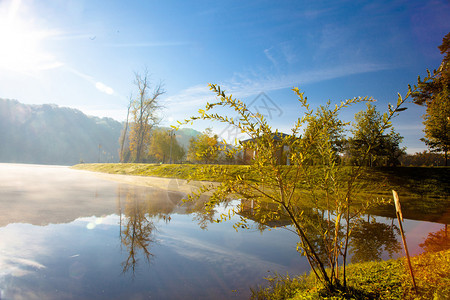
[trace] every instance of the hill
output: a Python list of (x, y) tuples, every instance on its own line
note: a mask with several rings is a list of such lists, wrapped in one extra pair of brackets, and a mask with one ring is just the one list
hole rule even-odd
[[(0, 162), (13, 163), (72, 165), (81, 162), (119, 162), (119, 138), (123, 127), (122, 123), (110, 118), (100, 118), (86, 115), (79, 110), (50, 104), (36, 105), (27, 105), (14, 100), (0, 99)], [(187, 149), (190, 139), (201, 133), (193, 129), (185, 128), (176, 131), (176, 137), (179, 143)]]
[(39, 105), (26, 105), (14, 100), (0, 99), (0, 162), (72, 165), (81, 161), (90, 162), (118, 162), (118, 140), (122, 127), (121, 123), (109, 118), (101, 118), (88, 116), (78, 110), (49, 104)]

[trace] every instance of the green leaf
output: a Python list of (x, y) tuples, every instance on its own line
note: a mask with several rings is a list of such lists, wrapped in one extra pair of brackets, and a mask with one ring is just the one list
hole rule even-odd
[(397, 106), (398, 106), (403, 102), (402, 95), (401, 97), (400, 93), (398, 93), (398, 97)]

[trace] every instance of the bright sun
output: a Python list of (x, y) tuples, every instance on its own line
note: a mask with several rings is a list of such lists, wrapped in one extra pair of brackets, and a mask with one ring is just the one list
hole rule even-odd
[(34, 73), (38, 71), (57, 67), (61, 65), (51, 54), (45, 51), (43, 47), (46, 39), (55, 34), (55, 32), (40, 29), (33, 25), (32, 21), (25, 21), (21, 19), (18, 13), (20, 1), (11, 1), (10, 5), (3, 5), (0, 9), (0, 39), (1, 43), (0, 52), (0, 69), (19, 72)]

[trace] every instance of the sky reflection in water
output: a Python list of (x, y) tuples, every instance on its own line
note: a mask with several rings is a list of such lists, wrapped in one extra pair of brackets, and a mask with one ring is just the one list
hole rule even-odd
[[(261, 284), (268, 271), (295, 274), (309, 270), (307, 262), (296, 253), (296, 237), (292, 233), (282, 229), (260, 232), (256, 229), (235, 231), (231, 222), (217, 224), (207, 222), (207, 230), (201, 230), (198, 221), (191, 213), (196, 211), (196, 205), (182, 205), (183, 194), (121, 184), (100, 179), (90, 173), (55, 167), (1, 164), (0, 208), (4, 213), (0, 221), (0, 299), (55, 299), (67, 298), (80, 299), (138, 299), (142, 298), (165, 299), (213, 299), (248, 298), (250, 286)], [(421, 253), (419, 245), (430, 231), (438, 231), (444, 225), (434, 223), (407, 221), (405, 227), (411, 254)], [(392, 221), (377, 217), (377, 222), (391, 225)], [(388, 259), (388, 253), (381, 251), (380, 258)]]
[[(292, 271), (305, 268), (295, 253), (295, 243), (291, 243), (291, 248), (284, 244), (288, 238), (289, 232), (266, 232), (263, 237), (258, 233), (246, 232), (236, 233), (229, 224), (212, 224), (207, 231), (200, 230), (189, 215), (172, 215), (172, 221), (168, 224), (160, 220), (155, 225), (154, 242), (150, 243), (149, 250), (153, 254), (148, 261), (142, 251), (136, 251), (137, 262), (135, 270), (122, 273), (129, 249), (120, 243), (119, 219), (118, 215), (110, 215), (98, 222), (96, 218), (82, 218), (68, 224), (37, 226), (26, 224), (11, 224), (0, 230), (1, 240), (1, 279), (2, 293), (5, 297), (18, 294), (43, 298), (63, 298), (69, 294), (76, 298), (130, 298), (133, 294), (167, 299), (182, 298), (219, 298), (232, 296), (231, 290), (238, 289), (240, 296), (248, 295), (248, 286), (258, 283), (268, 270), (276, 270), (280, 272)], [(282, 244), (273, 244), (271, 235)], [(88, 229), (89, 225), (96, 224), (95, 228)]]

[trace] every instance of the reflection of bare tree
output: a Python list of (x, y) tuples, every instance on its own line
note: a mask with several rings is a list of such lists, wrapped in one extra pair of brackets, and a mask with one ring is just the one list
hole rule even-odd
[(383, 223), (379, 223), (374, 219), (367, 221), (361, 219), (356, 222), (351, 237), (352, 248), (349, 250), (352, 255), (352, 262), (361, 262), (375, 260), (381, 260), (381, 255), (383, 251), (387, 251), (390, 257), (395, 253), (401, 250), (400, 244), (395, 237), (399, 234), (399, 230), (397, 226), (393, 224), (389, 225)]
[(434, 233), (433, 232), (429, 233), (427, 239), (422, 243), (418, 245), (423, 248), (426, 252), (436, 252), (444, 250), (450, 249), (450, 240), (448, 226), (449, 225), (445, 224), (444, 228)]
[(123, 273), (131, 270), (133, 275), (138, 264), (139, 257), (144, 257), (148, 263), (153, 255), (150, 251), (151, 244), (154, 243), (154, 234), (156, 230), (154, 221), (162, 221), (168, 224), (172, 219), (171, 214), (175, 213), (194, 213), (203, 207), (203, 202), (188, 202), (187, 205), (183, 205), (183, 198), (185, 195), (181, 193), (169, 193), (166, 191), (136, 186), (119, 186), (117, 193), (117, 211), (119, 216), (120, 236), (121, 244), (126, 250), (128, 254), (127, 259), (122, 263), (123, 267)]
[(155, 227), (151, 219), (147, 214), (146, 203), (140, 200), (132, 190), (128, 190), (123, 219), (120, 220), (121, 226), (121, 244), (126, 247), (128, 254), (127, 259), (122, 264), (124, 273), (130, 270), (134, 273), (138, 261), (139, 253), (140, 251), (149, 263), (150, 257), (153, 256), (149, 250), (150, 244), (154, 241), (152, 235)]

